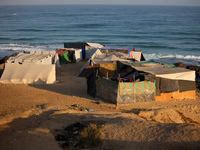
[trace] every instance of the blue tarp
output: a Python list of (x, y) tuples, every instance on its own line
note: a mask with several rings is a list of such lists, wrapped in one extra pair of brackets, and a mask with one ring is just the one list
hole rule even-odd
[(125, 47), (111, 46), (105, 46), (101, 48), (98, 49), (105, 50), (130, 50), (128, 51), (132, 50), (136, 50), (135, 49), (134, 47)]

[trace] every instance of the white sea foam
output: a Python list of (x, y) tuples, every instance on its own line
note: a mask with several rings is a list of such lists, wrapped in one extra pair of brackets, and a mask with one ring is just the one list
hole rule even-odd
[(34, 46), (29, 44), (19, 44), (12, 43), (8, 44), (0, 44), (0, 58), (13, 54), (16, 52), (20, 52), (27, 51), (35, 50), (38, 51), (36, 50), (48, 51), (52, 51), (56, 50), (56, 47), (54, 46), (48, 46), (38, 45)]
[(154, 53), (150, 54), (144, 54), (144, 55), (147, 60), (156, 59), (166, 59), (164, 58), (172, 59), (193, 59), (200, 60), (200, 54), (199, 56), (187, 55), (186, 56), (177, 54), (174, 55), (170, 54), (159, 54)]
[(172, 55), (173, 54), (159, 54), (154, 53), (150, 54), (144, 54), (146, 60), (152, 60), (162, 63), (168, 64), (172, 64), (180, 62), (182, 62), (186, 65), (191, 65), (200, 66), (200, 55), (195, 56), (193, 55), (187, 55), (183, 56), (185, 55), (176, 54)]
[(35, 46), (27, 44), (16, 44), (12, 43), (10, 44), (0, 44), (0, 50), (15, 51), (23, 51), (38, 50), (45, 50), (43, 51), (48, 50), (55, 50), (55, 47), (53, 46), (47, 46), (37, 45)]

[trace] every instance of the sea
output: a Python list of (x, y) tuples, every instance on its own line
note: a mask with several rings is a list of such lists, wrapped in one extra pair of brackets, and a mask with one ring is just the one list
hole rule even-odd
[(53, 51), (57, 48), (63, 48), (65, 42), (89, 42), (100, 43), (109, 46), (122, 46), (135, 47), (135, 49), (142, 50), (146, 60), (153, 60), (157, 62), (170, 64), (182, 62), (186, 65), (193, 65), (200, 66), (200, 7), (196, 6), (156, 6), (134, 5), (47, 5), (31, 5), (33, 6), (24, 5), (22, 6), (0, 6), (0, 58), (18, 52), (34, 50), (49, 50)]

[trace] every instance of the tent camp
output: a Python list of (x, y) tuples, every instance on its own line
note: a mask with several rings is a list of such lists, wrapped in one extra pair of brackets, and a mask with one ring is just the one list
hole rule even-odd
[(75, 42), (77, 43), (64, 43), (64, 48), (71, 48), (82, 49), (82, 59), (87, 59), (91, 58), (91, 57), (95, 52), (97, 49), (98, 48), (100, 48), (104, 46), (98, 43), (89, 43), (85, 42), (81, 43)]
[(10, 83), (15, 84), (52, 84), (56, 82), (56, 72), (55, 68), (60, 66), (59, 60), (58, 56), (55, 51), (30, 51), (30, 53), (20, 53), (16, 56), (14, 57), (10, 57), (5, 64), (5, 68), (1, 77), (0, 82), (1, 83), (6, 84)]
[(58, 54), (60, 61), (60, 63), (64, 63), (73, 62), (77, 63), (82, 60), (82, 49), (66, 48), (62, 48), (64, 49), (56, 49), (56, 53)]

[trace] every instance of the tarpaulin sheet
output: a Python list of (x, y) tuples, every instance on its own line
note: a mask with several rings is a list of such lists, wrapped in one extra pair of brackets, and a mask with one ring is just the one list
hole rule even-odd
[(94, 70), (94, 72), (90, 74), (87, 78), (87, 92), (90, 96), (95, 97), (96, 93), (96, 73)]
[(102, 55), (96, 55), (92, 60), (93, 62), (97, 64), (104, 63), (109, 63), (119, 61), (125, 61), (126, 62), (131, 60), (129, 60), (120, 58), (114, 55), (104, 54), (100, 54)]
[(136, 48), (132, 47), (124, 47), (110, 46), (105, 46), (99, 49), (106, 50), (130, 50), (128, 51), (133, 50)]
[(117, 82), (113, 81), (103, 78), (99, 78), (97, 81), (97, 90), (96, 95), (99, 97), (109, 101), (110, 102), (117, 104), (126, 103), (145, 102), (150, 101), (154, 101), (156, 96), (155, 93), (155, 82), (145, 82), (147, 81), (141, 82)]
[(182, 68), (176, 67), (178, 68), (170, 68), (160, 64), (156, 63), (140, 64), (140, 66), (134, 64), (128, 63), (126, 63), (122, 62), (122, 63), (130, 66), (136, 69), (136, 70), (145, 72), (150, 73), (156, 76), (156, 77), (160, 77), (168, 79), (178, 80), (182, 80), (195, 81), (195, 71)]
[(69, 62), (68, 53), (67, 51), (60, 56), (61, 60), (61, 63), (68, 63)]
[(25, 64), (10, 63), (6, 63), (5, 65), (5, 69), (2, 76), (0, 80), (0, 83), (7, 84), (7, 83), (20, 84), (51, 84), (55, 83), (56, 79), (55, 66), (55, 64), (31, 64), (23, 63)]
[(96, 52), (97, 48), (100, 48), (104, 46), (98, 43), (87, 43), (87, 45), (85, 47), (86, 55), (86, 59), (90, 59), (92, 55)]
[(133, 58), (137, 61), (141, 61), (142, 53), (143, 52), (133, 51), (130, 53), (132, 54), (132, 58)]
[[(88, 67), (90, 65), (91, 62), (94, 63), (91, 61), (95, 56), (102, 54), (100, 50), (96, 50), (96, 52), (91, 56), (91, 58), (85, 63), (85, 65), (80, 69), (80, 73), (78, 74), (78, 76), (85, 77), (88, 76), (90, 74), (90, 72), (88, 72), (89, 74), (87, 74), (87, 72), (84, 71), (85, 69), (87, 70), (87, 68), (86, 67)], [(91, 65), (92, 66), (92, 65)], [(84, 73), (83, 72), (84, 72)], [(83, 74), (82, 74), (83, 73)]]
[(118, 85), (119, 90), (118, 91), (118, 95), (117, 102), (120, 103), (128, 103), (141, 102), (145, 102), (154, 101), (156, 96), (155, 89), (155, 82), (152, 82), (144, 81), (142, 82), (119, 82), (119, 87)]
[(54, 64), (55, 62), (56, 66), (57, 67), (61, 67), (60, 64), (58, 54), (54, 51), (37, 51), (33, 50), (29, 52), (31, 53), (30, 54), (24, 53), (19, 53), (18, 55), (14, 57), (10, 57), (7, 61), (7, 63), (18, 63), (22, 64), (23, 63), (40, 64)]
[(102, 78), (98, 78), (96, 86), (96, 96), (108, 101), (113, 103), (117, 104), (118, 87), (118, 83), (114, 81), (109, 80)]

